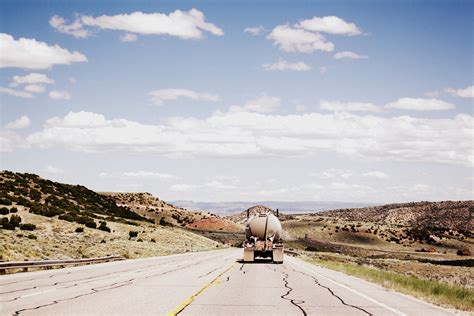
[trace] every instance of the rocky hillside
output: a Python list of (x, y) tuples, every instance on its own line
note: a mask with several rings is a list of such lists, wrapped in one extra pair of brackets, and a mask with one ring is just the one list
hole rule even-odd
[(474, 201), (445, 201), (441, 202), (417, 202), (398, 204), (392, 204), (380, 206), (362, 208), (342, 209), (318, 213), (319, 216), (335, 217), (351, 221), (355, 221), (370, 222), (379, 224), (396, 225), (425, 228), (435, 228), (450, 229), (458, 231), (473, 231), (474, 225)]
[(100, 193), (112, 198), (118, 205), (128, 207), (139, 215), (155, 221), (157, 223), (186, 227), (192, 229), (211, 231), (216, 231), (218, 230), (232, 232), (237, 232), (242, 230), (241, 226), (236, 224), (231, 221), (206, 211), (190, 211), (183, 208), (177, 207), (158, 198), (148, 193)]
[(8, 171), (2, 171), (0, 174), (0, 206), (21, 208), (34, 214), (52, 218), (52, 217), (71, 222), (75, 222), (93, 227), (97, 226), (97, 220), (122, 222), (126, 222), (130, 220), (146, 221), (146, 218), (141, 216), (125, 206), (118, 206), (112, 198), (101, 195), (83, 186), (66, 184), (55, 182), (41, 178), (37, 175), (26, 173), (16, 173)]
[(127, 193), (129, 192), (111, 193), (100, 193), (100, 194), (110, 198), (115, 201), (116, 204), (120, 206), (127, 207), (141, 216), (153, 220), (157, 222), (166, 223), (178, 226), (184, 226), (190, 223), (206, 218), (216, 216), (204, 211), (195, 212), (189, 211), (179, 207), (177, 207), (158, 198), (147, 192), (141, 193)]
[[(276, 211), (272, 210), (272, 209), (262, 205), (256, 205), (244, 211), (234, 215), (228, 216), (226, 218), (236, 223), (242, 224), (246, 222), (247, 216), (247, 212), (248, 212), (250, 216), (263, 213), (271, 213), (275, 215), (276, 217)], [(282, 221), (287, 220), (292, 218), (292, 216), (286, 215), (279, 212), (279, 219)]]

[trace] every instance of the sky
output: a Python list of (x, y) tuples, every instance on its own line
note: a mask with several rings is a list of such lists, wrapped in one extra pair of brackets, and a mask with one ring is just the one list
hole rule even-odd
[(0, 0), (0, 169), (35, 173), (52, 180), (83, 185), (98, 191), (150, 192), (166, 200), (222, 201), (336, 201), (383, 203), (428, 200), (462, 200), (474, 198), (474, 121), (473, 116), (474, 98), (473, 37), (474, 1), (407, 1), (26, 1)]

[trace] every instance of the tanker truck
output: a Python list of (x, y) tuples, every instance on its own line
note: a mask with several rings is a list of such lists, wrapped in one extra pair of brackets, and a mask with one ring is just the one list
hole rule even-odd
[(244, 262), (254, 262), (255, 258), (270, 258), (275, 263), (283, 263), (283, 251), (284, 253), (282, 238), (282, 227), (278, 218), (274, 215), (270, 213), (259, 213), (248, 218), (246, 223), (245, 230), (244, 253)]

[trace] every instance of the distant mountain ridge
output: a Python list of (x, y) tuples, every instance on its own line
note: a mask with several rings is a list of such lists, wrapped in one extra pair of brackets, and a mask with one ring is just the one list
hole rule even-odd
[(239, 201), (223, 202), (198, 202), (186, 200), (178, 200), (169, 202), (175, 205), (190, 210), (205, 210), (219, 215), (226, 216), (232, 215), (248, 209), (256, 205), (264, 205), (275, 210), (277, 209), (288, 214), (307, 213), (311, 213), (335, 209), (367, 207), (382, 204), (380, 203), (370, 203), (348, 202), (326, 201), (249, 201), (237, 202)]

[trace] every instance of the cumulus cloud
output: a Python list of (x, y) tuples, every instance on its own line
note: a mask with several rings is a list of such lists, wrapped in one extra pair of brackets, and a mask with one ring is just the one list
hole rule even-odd
[(445, 91), (453, 96), (457, 97), (468, 98), (474, 98), (474, 85), (472, 86), (470, 86), (463, 89), (459, 89), (449, 88), (445, 89)]
[(71, 97), (68, 91), (65, 91), (53, 90), (48, 93), (49, 97), (54, 100), (70, 100), (71, 98)]
[(0, 33), (0, 45), (2, 52), (0, 55), (0, 68), (12, 67), (28, 69), (46, 69), (58, 64), (64, 64), (68, 65), (75, 62), (87, 62), (87, 57), (77, 51), (71, 52), (57, 45), (52, 45), (32, 39), (23, 38), (15, 39), (10, 34)]
[(245, 28), (244, 31), (245, 32), (250, 34), (254, 36), (258, 36), (259, 35), (263, 32), (265, 31), (264, 27), (260, 25), (261, 26), (249, 27)]
[(435, 162), (470, 166), (474, 165), (474, 154), (472, 144), (472, 138), (474, 119), (471, 115), (459, 114), (452, 118), (438, 119), (404, 116), (387, 118), (370, 115), (357, 115), (343, 112), (327, 114), (314, 113), (295, 115), (265, 115), (260, 113), (240, 112), (217, 113), (204, 119), (188, 118), (175, 118), (158, 125), (144, 124), (123, 119), (107, 119), (101, 114), (86, 112), (71, 112), (64, 117), (55, 117), (48, 120), (42, 129), (27, 136), (25, 143), (29, 146), (44, 148), (60, 147), (76, 151), (89, 152), (119, 151), (130, 152), (149, 152), (172, 157), (208, 156), (213, 157), (261, 157), (270, 156), (287, 157), (316, 155), (326, 152), (330, 152), (355, 158)]
[(26, 85), (24, 88), (25, 91), (32, 93), (44, 93), (46, 90), (45, 86), (41, 85), (31, 84), (30, 85)]
[(67, 173), (62, 169), (61, 168), (55, 167), (51, 165), (49, 165), (44, 168), (44, 171), (48, 173), (58, 175)]
[(0, 92), (1, 94), (5, 94), (17, 97), (26, 98), (34, 98), (33, 94), (29, 93), (30, 92), (15, 89), (3, 87), (0, 87)]
[(267, 37), (267, 39), (272, 40), (276, 46), (278, 46), (282, 51), (289, 52), (311, 53), (317, 50), (329, 52), (334, 50), (334, 44), (326, 40), (324, 36), (319, 33), (310, 32), (303, 29), (293, 28), (288, 25), (277, 25)]
[(133, 42), (137, 41), (138, 38), (136, 34), (128, 33), (127, 33), (120, 36), (120, 40), (123, 42)]
[(25, 142), (23, 138), (15, 132), (8, 129), (4, 130), (0, 129), (0, 152), (13, 152), (15, 149), (20, 148), (27, 148), (28, 146)]
[(381, 108), (371, 103), (359, 102), (347, 102), (335, 101), (321, 100), (319, 104), (319, 108), (324, 111), (345, 112), (380, 112)]
[(211, 23), (207, 22), (203, 13), (195, 8), (188, 11), (177, 10), (169, 14), (157, 13), (152, 13), (134, 12), (129, 14), (105, 15), (95, 17), (91, 16), (80, 16), (80, 23), (85, 26), (109, 30), (118, 30), (134, 34), (153, 35), (165, 35), (178, 37), (184, 39), (199, 39), (203, 37), (203, 33), (206, 32), (216, 36), (220, 36), (224, 34), (223, 30)]
[(248, 112), (269, 113), (273, 112), (280, 106), (281, 102), (280, 98), (272, 96), (268, 96), (265, 92), (262, 95), (254, 99), (249, 100), (242, 106), (232, 106), (230, 110), (233, 112)]
[(388, 179), (389, 177), (388, 175), (381, 171), (370, 171), (363, 173), (362, 176), (367, 177), (369, 177), (379, 179)]
[(27, 116), (22, 116), (16, 120), (13, 121), (6, 124), (5, 128), (10, 129), (22, 129), (27, 127), (30, 126), (31, 121), (30, 120)]
[(17, 75), (13, 76), (12, 81), (9, 86), (15, 87), (19, 85), (26, 84), (53, 84), (54, 82), (55, 81), (44, 74), (35, 73), (31, 73), (24, 76), (19, 76)]
[(81, 22), (80, 18), (76, 18), (72, 23), (68, 24), (66, 20), (59, 16), (55, 15), (50, 18), (49, 23), (54, 29), (61, 33), (72, 35), (73, 37), (80, 38), (86, 38), (90, 36), (91, 32), (83, 28), (83, 24)]
[(155, 90), (148, 93), (151, 95), (153, 103), (158, 106), (163, 104), (166, 101), (173, 101), (179, 98), (187, 98), (196, 101), (202, 101), (215, 102), (220, 101), (220, 97), (218, 95), (207, 93), (202, 93), (187, 89), (163, 89), (159, 90)]
[(262, 66), (265, 70), (270, 71), (283, 71), (287, 70), (298, 71), (308, 71), (312, 69), (311, 67), (303, 62), (301, 62), (291, 63), (285, 60), (281, 59), (280, 58), (277, 62), (270, 64), (263, 64)]
[(317, 176), (323, 179), (331, 179), (338, 178), (347, 179), (351, 177), (352, 177), (353, 173), (352, 171), (348, 170), (334, 168), (330, 168), (332, 169), (325, 170), (320, 173), (315, 173), (311, 174), (313, 176)]
[(361, 30), (354, 23), (350, 23), (336, 16), (327, 16), (323, 17), (314, 17), (311, 19), (306, 19), (299, 22), (296, 26), (310, 31), (317, 32), (321, 32), (339, 35), (347, 35), (351, 36), (356, 35), (361, 35)]
[(368, 59), (368, 56), (366, 55), (360, 55), (354, 52), (348, 51), (343, 51), (335, 54), (334, 57), (336, 59)]
[(456, 108), (453, 104), (437, 99), (431, 98), (432, 99), (416, 98), (401, 98), (396, 101), (386, 104), (384, 108), (393, 109), (407, 110), (420, 111), (433, 111), (450, 110)]

